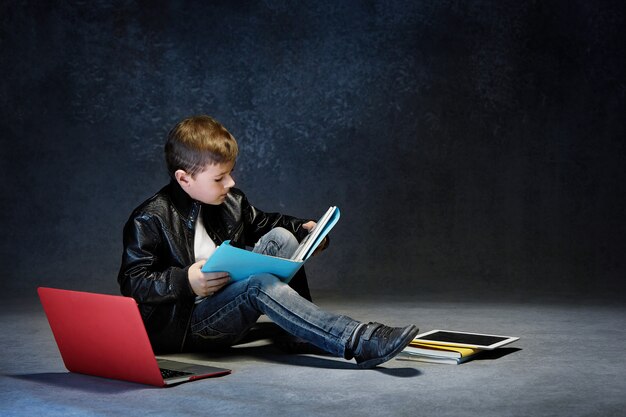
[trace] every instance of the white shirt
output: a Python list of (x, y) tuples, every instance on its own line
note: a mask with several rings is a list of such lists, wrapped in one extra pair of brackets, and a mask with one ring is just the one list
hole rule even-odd
[[(215, 244), (208, 234), (205, 227), (204, 227), (200, 210), (196, 221), (196, 225), (194, 233), (194, 252), (195, 262), (202, 260), (207, 260), (212, 255), (216, 248)], [(201, 302), (204, 297), (196, 296), (196, 303)]]
[(212, 239), (209, 236), (203, 224), (201, 213), (201, 210), (200, 210), (197, 217), (195, 230), (194, 235), (194, 250), (195, 262), (202, 260), (207, 260), (212, 255), (216, 248), (216, 246)]

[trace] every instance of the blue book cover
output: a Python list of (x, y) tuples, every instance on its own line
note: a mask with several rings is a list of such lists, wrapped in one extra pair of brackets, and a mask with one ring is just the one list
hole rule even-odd
[(233, 280), (242, 280), (247, 278), (252, 275), (262, 273), (270, 273), (275, 275), (287, 283), (295, 274), (304, 262), (270, 256), (257, 253), (232, 246), (229, 241), (224, 241), (215, 251), (202, 268), (202, 272), (228, 272)]

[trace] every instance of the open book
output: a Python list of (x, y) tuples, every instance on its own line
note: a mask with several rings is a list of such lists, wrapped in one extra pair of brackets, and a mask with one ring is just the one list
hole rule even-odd
[(314, 252), (339, 219), (341, 213), (337, 207), (331, 206), (318, 221), (316, 225), (302, 241), (290, 259), (275, 257), (256, 253), (230, 245), (230, 241), (224, 241), (215, 251), (202, 268), (202, 272), (228, 272), (233, 280), (240, 280), (245, 279), (252, 275), (262, 273), (270, 273), (275, 275), (285, 282), (289, 282), (299, 269)]

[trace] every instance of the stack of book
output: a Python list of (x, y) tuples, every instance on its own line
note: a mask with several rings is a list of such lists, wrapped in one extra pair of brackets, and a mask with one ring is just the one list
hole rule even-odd
[(454, 346), (433, 342), (429, 342), (422, 340), (413, 340), (397, 357), (397, 359), (404, 360), (409, 360), (425, 362), (449, 364), (459, 364), (469, 360), (482, 351), (481, 349)]

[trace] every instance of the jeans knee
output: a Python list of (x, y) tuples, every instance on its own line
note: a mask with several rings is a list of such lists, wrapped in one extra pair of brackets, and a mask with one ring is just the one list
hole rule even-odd
[(286, 258), (289, 258), (295, 251), (299, 244), (294, 235), (286, 229), (281, 227), (276, 227), (269, 232), (260, 239), (255, 246), (254, 251), (258, 253)]
[(282, 227), (276, 227), (269, 233), (273, 234), (274, 239), (280, 242), (284, 247), (290, 246), (295, 248), (298, 244), (298, 241), (292, 233), (286, 229)]

